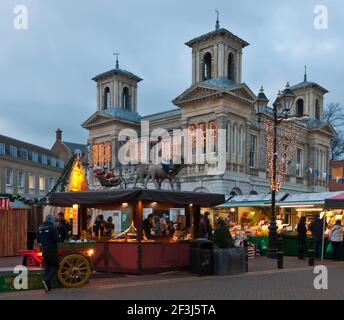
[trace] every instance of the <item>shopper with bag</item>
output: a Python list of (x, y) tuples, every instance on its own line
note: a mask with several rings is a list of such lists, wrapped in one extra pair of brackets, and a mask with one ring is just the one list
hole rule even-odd
[(329, 237), (330, 243), (332, 246), (332, 257), (333, 261), (340, 261), (341, 254), (343, 241), (344, 233), (343, 228), (341, 225), (341, 220), (337, 220), (335, 225), (332, 228)]

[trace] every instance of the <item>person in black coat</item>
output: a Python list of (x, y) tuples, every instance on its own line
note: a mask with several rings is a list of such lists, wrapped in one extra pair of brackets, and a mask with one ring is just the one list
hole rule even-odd
[(297, 229), (298, 250), (299, 255), (298, 258), (302, 260), (304, 259), (304, 255), (306, 251), (306, 236), (307, 232), (306, 223), (306, 217), (302, 216), (298, 224)]
[(322, 255), (322, 250), (323, 250), (322, 246), (324, 229), (324, 220), (320, 218), (318, 214), (317, 216), (315, 216), (312, 222), (309, 227), (309, 229), (312, 233), (313, 238), (314, 240), (315, 256), (317, 259), (321, 259)]
[(57, 248), (57, 243), (60, 242), (60, 237), (57, 229), (54, 224), (55, 220), (55, 217), (49, 214), (46, 218), (44, 223), (39, 228), (37, 234), (37, 240), (39, 244), (43, 254), (43, 258), (45, 271), (44, 279), (42, 282), (44, 288), (46, 292), (50, 291), (52, 287), (52, 282), (54, 281), (59, 265), (59, 260)]
[(154, 217), (153, 214), (149, 214), (147, 218), (143, 220), (143, 228), (145, 235), (148, 238), (146, 239), (151, 239), (151, 231), (154, 226), (153, 221)]
[(61, 242), (64, 242), (65, 240), (69, 240), (69, 233), (71, 230), (71, 226), (68, 222), (64, 217), (64, 213), (62, 212), (61, 211), (58, 215), (58, 221), (57, 228), (60, 238)]

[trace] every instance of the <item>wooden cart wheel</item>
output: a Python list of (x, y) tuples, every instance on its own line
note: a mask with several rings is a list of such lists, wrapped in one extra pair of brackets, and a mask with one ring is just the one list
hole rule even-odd
[(92, 271), (91, 266), (89, 260), (85, 256), (78, 254), (72, 254), (64, 257), (60, 263), (58, 273), (58, 278), (61, 283), (64, 287), (71, 288), (79, 288), (85, 285), (88, 281), (91, 275)]

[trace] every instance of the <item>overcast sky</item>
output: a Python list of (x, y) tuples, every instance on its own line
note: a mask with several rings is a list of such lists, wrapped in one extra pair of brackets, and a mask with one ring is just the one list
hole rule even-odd
[[(344, 103), (344, 92), (343, 88), (344, 68), (343, 58), (344, 4), (342, 0), (290, 0), (286, 1), (266, 0), (217, 1), (191, 0), (49, 0), (0, 0), (0, 133), (29, 142), (50, 148), (55, 140), (55, 131), (58, 127), (63, 130), (64, 140), (86, 143), (87, 131), (79, 125), (96, 111), (96, 85), (90, 78), (115, 66), (113, 52), (118, 49), (120, 53), (120, 67), (136, 74), (144, 79), (139, 85), (138, 102), (138, 111), (142, 115), (166, 110), (173, 107), (171, 101), (191, 85), (191, 51), (184, 43), (193, 38), (213, 30), (216, 18), (214, 9), (220, 10), (220, 25), (250, 43), (244, 50), (243, 63), (243, 80), (256, 93), (262, 83), (269, 98), (273, 99), (278, 89), (284, 87), (287, 80), (294, 84), (303, 81), (304, 64), (308, 66), (308, 79), (318, 83), (330, 91), (325, 101)], [(314, 7), (320, 4), (328, 7), (328, 30), (319, 30), (314, 27)], [(16, 16), (13, 9), (17, 5), (26, 5), (28, 12), (28, 30), (16, 30), (12, 24)]]

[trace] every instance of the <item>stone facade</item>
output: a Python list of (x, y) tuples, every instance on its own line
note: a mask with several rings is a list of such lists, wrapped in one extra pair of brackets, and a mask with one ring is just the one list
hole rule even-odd
[(15, 195), (19, 194), (24, 197), (33, 199), (35, 198), (39, 199), (45, 196), (52, 188), (55, 184), (63, 171), (64, 165), (64, 161), (60, 159), (49, 150), (27, 143), (4, 136), (0, 136), (0, 194), (11, 194)]
[[(137, 133), (138, 137), (143, 135), (141, 126), (143, 122), (149, 122), (150, 132), (160, 127), (170, 132), (175, 129), (209, 128), (214, 125), (219, 129), (226, 130), (226, 144), (217, 146), (226, 154), (226, 171), (219, 175), (209, 174), (209, 163), (187, 165), (177, 185), (182, 190), (202, 190), (227, 194), (269, 193), (270, 189), (266, 171), (266, 149), (263, 125), (258, 120), (253, 107), (256, 96), (248, 86), (242, 82), (242, 53), (248, 43), (224, 29), (219, 29), (185, 43), (192, 49), (192, 85), (173, 101), (177, 108), (169, 111), (141, 117), (137, 113), (137, 83), (142, 79), (122, 69), (114, 69), (92, 79), (97, 82), (98, 98), (97, 112), (81, 125), (89, 130), (90, 160), (95, 164), (92, 146), (111, 142), (111, 162), (106, 163), (119, 172), (121, 167), (116, 158), (121, 143), (118, 138), (120, 131), (127, 128)], [(326, 191), (328, 187), (326, 177), (328, 170), (328, 162), (330, 141), (335, 132), (332, 127), (322, 122), (324, 96), (328, 91), (315, 83), (309, 82), (305, 76), (304, 81), (291, 87), (297, 98), (291, 115), (308, 116), (307, 121), (298, 121), (297, 128), (302, 133), (303, 139), (297, 142), (298, 154), (289, 166), (283, 190), (290, 192), (309, 192)], [(123, 82), (130, 91), (130, 104), (123, 105)], [(104, 106), (104, 85), (110, 88), (111, 104)], [(307, 172), (306, 167), (313, 168), (313, 173)], [(319, 175), (313, 175), (316, 170), (322, 173)], [(210, 137), (206, 137), (208, 146)]]

